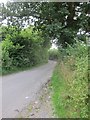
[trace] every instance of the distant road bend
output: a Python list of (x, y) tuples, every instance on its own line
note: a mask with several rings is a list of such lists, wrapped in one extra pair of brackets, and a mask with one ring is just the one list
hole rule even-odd
[(48, 81), (48, 78), (49, 80), (51, 76), (53, 71), (56, 64), (57, 63), (53, 61), (49, 61), (47, 64), (40, 66), (36, 68), (34, 68), (30, 70), (25, 71), (14, 74), (8, 75), (2, 77), (2, 117), (5, 118), (15, 118), (16, 114), (17, 116), (18, 111), (22, 110), (24, 107), (30, 103), (30, 101), (33, 101), (35, 99), (36, 95), (36, 94), (40, 89), (42, 85)]

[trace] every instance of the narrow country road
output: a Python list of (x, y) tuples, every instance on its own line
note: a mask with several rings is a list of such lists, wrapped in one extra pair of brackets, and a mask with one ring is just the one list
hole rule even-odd
[(13, 118), (18, 114), (18, 110), (19, 111), (28, 104), (31, 102), (29, 101), (33, 101), (37, 95), (38, 92), (43, 84), (46, 83), (51, 76), (53, 71), (56, 64), (57, 63), (53, 61), (49, 61), (48, 63), (39, 67), (35, 68), (34, 68), (30, 70), (25, 71), (14, 74), (8, 75), (2, 77), (2, 117), (5, 118)]

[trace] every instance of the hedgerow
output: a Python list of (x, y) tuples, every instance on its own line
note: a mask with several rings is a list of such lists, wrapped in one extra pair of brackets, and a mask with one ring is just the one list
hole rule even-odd
[[(18, 32), (17, 33), (17, 29), (15, 27), (7, 28), (6, 26), (6, 29), (8, 29), (7, 33), (6, 31), (4, 36), (5, 26), (4, 29), (3, 33), (2, 42), (0, 44), (0, 45), (2, 48), (2, 54), (1, 52), (2, 56), (1, 58), (2, 64), (2, 74), (5, 74), (10, 72), (11, 71), (15, 71), (19, 69), (20, 68), (26, 68), (34, 66), (38, 64), (40, 64), (44, 63), (48, 61), (48, 49), (45, 45), (44, 47), (44, 42), (45, 40), (43, 36), (42, 37), (42, 33), (36, 30), (37, 31), (33, 31), (33, 27), (30, 27), (25, 29)], [(11, 33), (13, 34), (10, 34)]]
[(62, 61), (59, 62), (57, 66), (52, 77), (53, 97), (52, 95), (53, 105), (55, 106), (55, 110), (57, 115), (62, 118), (88, 118), (88, 83), (88, 52), (86, 44), (82, 42), (77, 42), (77, 43), (73, 45), (73, 47), (72, 48), (69, 44), (68, 47), (65, 51), (66, 52), (65, 56), (64, 56)]

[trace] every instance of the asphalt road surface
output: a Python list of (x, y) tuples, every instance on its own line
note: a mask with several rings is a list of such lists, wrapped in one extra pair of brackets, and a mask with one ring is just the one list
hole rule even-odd
[(42, 85), (46, 83), (51, 76), (53, 71), (56, 64), (57, 63), (53, 61), (49, 61), (48, 63), (39, 67), (35, 68), (34, 68), (30, 70), (25, 71), (14, 74), (8, 75), (2, 77), (2, 117), (5, 118), (15, 118), (15, 117), (18, 113), (20, 111), (27, 105), (31, 102), (29, 101), (33, 101), (35, 98)]

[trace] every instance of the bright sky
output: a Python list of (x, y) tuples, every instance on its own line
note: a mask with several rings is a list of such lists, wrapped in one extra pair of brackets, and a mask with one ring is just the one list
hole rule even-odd
[(7, 3), (9, 1), (14, 1), (12, 0), (0, 0), (0, 3)]
[(0, 0), (0, 3), (5, 3), (9, 0)]
[(52, 45), (50, 49), (57, 49), (57, 45), (56, 47), (55, 43), (52, 43)]

